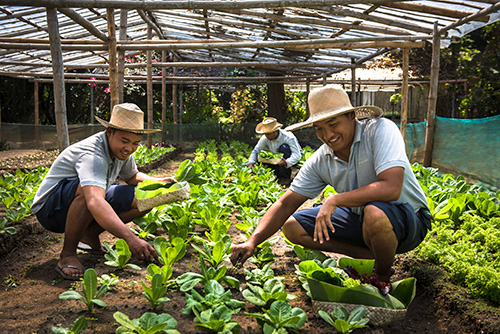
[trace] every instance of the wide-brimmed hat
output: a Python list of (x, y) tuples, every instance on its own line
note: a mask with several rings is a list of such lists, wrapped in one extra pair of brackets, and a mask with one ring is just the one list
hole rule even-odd
[(283, 124), (279, 123), (276, 118), (271, 117), (267, 117), (260, 123), (256, 126), (256, 133), (261, 134), (268, 134), (273, 132), (277, 130), (283, 126)]
[(306, 121), (298, 123), (288, 126), (285, 130), (291, 131), (310, 126), (315, 122), (344, 114), (353, 111), (356, 113), (356, 118), (360, 119), (370, 117), (381, 117), (383, 113), (381, 108), (374, 106), (365, 106), (353, 107), (347, 94), (340, 85), (327, 85), (311, 91), (308, 97), (310, 116)]
[(103, 120), (96, 116), (95, 117), (99, 123), (101, 123), (103, 126), (120, 130), (139, 134), (143, 134), (157, 132), (162, 130), (156, 129), (144, 129), (144, 114), (142, 110), (136, 105), (132, 103), (122, 103), (114, 106), (111, 115), (109, 122)]

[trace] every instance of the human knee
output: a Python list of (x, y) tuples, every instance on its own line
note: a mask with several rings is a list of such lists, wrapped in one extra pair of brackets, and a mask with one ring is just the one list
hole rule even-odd
[(300, 237), (299, 239), (300, 232), (297, 227), (301, 227), (299, 223), (294, 219), (291, 218), (286, 221), (282, 227), (282, 231), (286, 238), (291, 242), (295, 244), (299, 244), (300, 242)]
[(380, 232), (384, 232), (388, 230), (392, 230), (392, 225), (390, 221), (385, 212), (376, 206), (372, 205), (368, 205), (364, 207), (363, 216), (363, 228), (366, 232), (373, 233)]

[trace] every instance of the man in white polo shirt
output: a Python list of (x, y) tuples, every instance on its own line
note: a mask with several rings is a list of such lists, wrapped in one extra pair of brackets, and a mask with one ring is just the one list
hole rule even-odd
[[(294, 130), (308, 126), (314, 126), (318, 138), (324, 143), (305, 163), (287, 191), (265, 214), (252, 234), (245, 243), (233, 246), (231, 260), (233, 264), (243, 263), (252, 255), (256, 247), (280, 229), (291, 242), (302, 245), (307, 248), (344, 254), (356, 258), (375, 258), (375, 271), (380, 281), (389, 282), (395, 254), (406, 252), (416, 247), (424, 238), (431, 225), (431, 217), (428, 210), (425, 196), (416, 178), (406, 155), (404, 142), (396, 125), (392, 121), (380, 117), (383, 110), (374, 106), (352, 107), (346, 92), (339, 85), (328, 85), (311, 91), (308, 99), (310, 116), (306, 121), (290, 126), (286, 130)], [(328, 185), (332, 185), (338, 194), (329, 197), (319, 206), (295, 212), (307, 199), (314, 198)]]
[(291, 180), (292, 166), (299, 162), (302, 156), (302, 150), (296, 137), (291, 132), (282, 130), (282, 124), (277, 122), (276, 118), (268, 117), (256, 126), (256, 133), (262, 134), (262, 136), (252, 151), (249, 160), (249, 168), (253, 168), (254, 164), (258, 161), (258, 156), (261, 151), (267, 151), (274, 154), (283, 153), (283, 156), (280, 162), (275, 165), (269, 164), (264, 164), (268, 167), (272, 169), (277, 177), (280, 184), (287, 186), (290, 184)]
[[(32, 209), (41, 224), (50, 231), (64, 234), (64, 243), (56, 270), (64, 279), (77, 280), (83, 276), (84, 269), (77, 256), (77, 248), (83, 245), (90, 251), (98, 252), (102, 251), (99, 236), (105, 230), (126, 241), (133, 255), (141, 260), (149, 261), (151, 257), (158, 258), (154, 248), (147, 242), (137, 237), (125, 223), (146, 213), (138, 210), (135, 195), (135, 185), (147, 179), (153, 179), (162, 182), (175, 182), (174, 178), (154, 178), (138, 171), (132, 155), (137, 149), (141, 141), (141, 135), (159, 130), (144, 129), (143, 121), (144, 115), (137, 105), (129, 103), (115, 105), (109, 122), (96, 118), (106, 129), (66, 148), (55, 160), (41, 184), (34, 198)], [(113, 185), (118, 176), (125, 181), (127, 185)]]

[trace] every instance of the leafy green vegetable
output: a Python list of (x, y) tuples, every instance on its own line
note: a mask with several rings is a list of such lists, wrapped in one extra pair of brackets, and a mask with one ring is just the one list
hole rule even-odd
[(240, 325), (235, 321), (231, 321), (232, 314), (231, 310), (227, 306), (222, 305), (214, 309), (209, 309), (199, 312), (195, 309), (192, 309), (196, 316), (195, 321), (196, 322), (195, 327), (203, 331), (210, 333), (231, 333), (235, 334), (239, 333), (240, 329)]
[(53, 333), (58, 334), (78, 334), (83, 333), (83, 331), (87, 328), (88, 322), (85, 316), (80, 316), (80, 317), (76, 319), (71, 328), (52, 327), (51, 329)]
[(121, 312), (117, 311), (113, 316), (115, 319), (121, 326), (117, 328), (116, 333), (119, 334), (154, 334), (158, 333), (177, 334), (181, 333), (175, 329), (177, 326), (177, 321), (170, 315), (166, 313), (158, 314), (148, 312), (143, 314), (140, 318), (131, 320), (128, 316)]
[(268, 311), (264, 308), (263, 313), (249, 313), (245, 312), (245, 315), (257, 318), (258, 323), (263, 327), (264, 334), (286, 334), (289, 330), (295, 332), (304, 325), (307, 319), (306, 313), (301, 308), (292, 308), (286, 301), (274, 301)]
[(184, 187), (188, 184), (186, 181), (182, 182), (172, 183), (166, 183), (155, 181), (150, 179), (146, 179), (146, 180), (140, 183), (135, 189), (135, 197), (138, 199), (143, 199), (150, 198), (158, 196), (175, 191)]
[(132, 255), (127, 244), (124, 239), (118, 239), (115, 246), (116, 249), (111, 248), (107, 242), (102, 243), (108, 252), (104, 255), (107, 260), (105, 264), (113, 267), (117, 267), (123, 269), (126, 267), (137, 270), (141, 270), (141, 267), (134, 264), (127, 263), (130, 259)]
[(267, 151), (262, 150), (262, 151), (259, 152), (259, 156), (265, 159), (280, 159), (284, 156), (283, 155), (282, 153), (274, 153)]
[(369, 320), (368, 318), (364, 318), (367, 309), (361, 306), (356, 308), (350, 313), (343, 307), (335, 307), (333, 311), (330, 315), (326, 312), (321, 310), (317, 313), (327, 322), (331, 325), (334, 326), (339, 333), (349, 333), (355, 330), (355, 329), (367, 327)]
[(151, 286), (150, 288), (145, 284), (143, 280), (140, 280), (144, 291), (143, 294), (149, 301), (153, 310), (155, 310), (157, 306), (162, 304), (170, 300), (169, 298), (165, 297), (167, 291), (167, 287), (163, 285), (163, 281), (161, 273), (154, 273), (151, 279)]
[(232, 313), (238, 313), (245, 305), (245, 303), (231, 298), (231, 291), (229, 290), (225, 291), (221, 284), (216, 281), (212, 280), (205, 285), (204, 290), (205, 296), (203, 296), (194, 290), (191, 290), (191, 294), (186, 293), (186, 306), (182, 313), (187, 314), (191, 313), (193, 308), (200, 312), (210, 309), (214, 309), (221, 305), (224, 305), (230, 309)]
[(243, 290), (242, 294), (245, 299), (251, 303), (258, 306), (269, 307), (274, 301), (278, 300), (285, 301), (289, 301), (297, 297), (295, 295), (289, 294), (285, 291), (284, 286), (281, 279), (273, 278), (266, 281), (262, 287), (248, 283), (247, 282), (248, 289)]
[(97, 275), (94, 269), (90, 268), (84, 272), (82, 290), (83, 288), (83, 295), (76, 291), (66, 291), (60, 294), (59, 298), (63, 300), (79, 300), (83, 302), (87, 307), (88, 311), (92, 312), (94, 304), (102, 307), (106, 307), (106, 303), (98, 299), (101, 297), (107, 292), (107, 285), (102, 285), (97, 291)]

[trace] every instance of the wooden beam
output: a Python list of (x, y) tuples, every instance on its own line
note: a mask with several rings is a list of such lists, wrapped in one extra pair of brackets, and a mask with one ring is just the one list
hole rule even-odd
[(432, 50), (431, 73), (429, 92), (427, 116), (426, 131), (423, 165), (425, 167), (430, 167), (432, 162), (433, 145), (435, 125), (436, 106), (437, 104), (438, 86), (440, 62), (440, 34), (437, 21), (434, 26), (434, 33)]
[(400, 120), (401, 118), (400, 126), (400, 130), (404, 141), (406, 142), (406, 130), (408, 115), (408, 94), (409, 88), (408, 90), (409, 68), (409, 49), (404, 47), (403, 52), (403, 60), (402, 64), (403, 74), (402, 86), (401, 95), (401, 113)]
[[(147, 79), (146, 90), (147, 96), (146, 94), (147, 100), (147, 129), (153, 129), (153, 93), (152, 70), (152, 51), (146, 51), (147, 65)], [(147, 147), (150, 148), (152, 147), (152, 135), (150, 132), (147, 136)], [(152, 28), (149, 24), (147, 28), (148, 39), (152, 39)]]
[(58, 11), (64, 14), (91, 33), (94, 36), (105, 42), (109, 41), (108, 40), (108, 37), (98, 29), (90, 22), (80, 15), (74, 10), (70, 8), (58, 8)]
[(117, 61), (116, 34), (114, 15), (114, 9), (106, 8), (107, 14), (108, 35), (109, 39), (108, 44), (108, 51), (109, 55), (108, 57), (109, 65), (108, 74), (109, 72), (110, 95), (110, 111), (112, 111), (114, 106), (119, 103), (119, 95)]
[[(166, 116), (167, 103), (166, 88), (167, 88), (166, 81), (166, 67), (162, 68), (161, 92), (162, 110), (161, 114), (162, 132), (162, 143), (166, 143), (166, 121), (167, 123)], [(164, 49), (162, 52), (162, 62), (166, 62), (166, 52)]]
[(56, 10), (53, 8), (47, 8), (47, 23), (49, 34), (50, 45), (52, 61), (54, 94), (54, 104), (56, 123), (56, 127), (58, 140), (58, 144), (60, 151), (64, 150), (69, 144), (69, 136), (67, 123), (66, 102), (64, 78), (64, 73), (62, 53), (61, 47), (57, 14)]
[[(62, 8), (66, 7), (73, 8), (101, 8), (128, 9), (132, 10), (137, 9), (148, 10), (171, 9), (190, 9), (194, 10), (201, 9), (227, 9), (250, 8), (262, 8), (297, 7), (307, 7), (337, 5), (360, 4), (383, 4), (399, 0), (255, 0), (221, 1), (190, 0), (176, 1), (155, 1), (133, 0), (36, 0), (36, 5), (43, 7), (55, 7)], [(33, 0), (1, 0), (0, 4), (20, 6), (34, 6)]]
[[(124, 103), (124, 72), (125, 52), (121, 50), (118, 53), (118, 63), (117, 67), (118, 77), (118, 103)], [(123, 41), (127, 39), (127, 28), (128, 10), (124, 9), (120, 9), (119, 39)]]
[[(475, 13), (455, 10), (443, 7), (438, 7), (415, 3), (407, 2), (393, 2), (391, 3), (383, 4), (383, 6), (392, 8), (396, 8), (416, 12), (427, 13), (429, 14), (448, 17), (461, 19), (471, 15)], [(489, 17), (485, 16), (476, 18), (475, 20), (483, 22), (489, 22)]]

